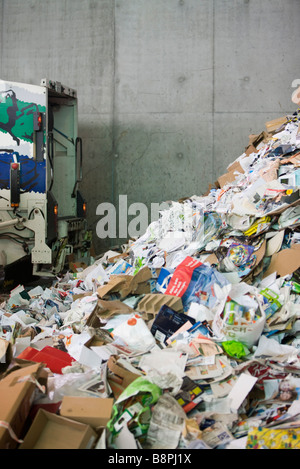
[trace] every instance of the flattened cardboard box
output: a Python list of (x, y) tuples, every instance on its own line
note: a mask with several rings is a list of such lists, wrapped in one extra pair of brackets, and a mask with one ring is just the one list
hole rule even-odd
[(244, 173), (244, 171), (239, 162), (234, 163), (228, 167), (228, 172), (224, 174), (218, 178), (218, 183), (221, 188), (227, 184), (231, 183), (231, 182), (235, 181), (236, 177), (237, 177), (237, 173)]
[(94, 445), (97, 438), (97, 434), (90, 426), (55, 414), (41, 409), (40, 408), (33, 422), (22, 443), (19, 447), (19, 449), (91, 449)]
[[(0, 382), (0, 420), (6, 423), (13, 431), (17, 438), (20, 438), (26, 420), (29, 414), (32, 404), (36, 387), (35, 381), (41, 376), (45, 379), (45, 371), (42, 364), (36, 363), (16, 370), (6, 375)], [(18, 441), (14, 439), (6, 428), (0, 426), (0, 449), (13, 449), (17, 447)]]
[(63, 396), (63, 397), (60, 409), (60, 416), (68, 418), (89, 425), (95, 429), (106, 426), (111, 417), (112, 410), (114, 399), (110, 398), (92, 397), (70, 396)]
[(276, 272), (278, 276), (283, 277), (291, 274), (295, 272), (300, 266), (300, 244), (295, 244), (290, 248), (284, 249), (276, 253), (272, 256), (270, 264), (267, 270), (263, 276), (264, 278), (273, 273)]
[(268, 120), (265, 124), (266, 130), (269, 134), (272, 133), (273, 133), (279, 129), (282, 125), (286, 124), (288, 119), (287, 118), (286, 116), (282, 116), (284, 117), (277, 118), (273, 120), (269, 121)]

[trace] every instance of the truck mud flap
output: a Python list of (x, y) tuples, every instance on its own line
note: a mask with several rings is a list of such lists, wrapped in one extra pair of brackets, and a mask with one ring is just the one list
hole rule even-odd
[(34, 281), (39, 278), (32, 274), (32, 269), (31, 256), (29, 255), (20, 259), (9, 265), (4, 267), (0, 265), (0, 291), (4, 292), (8, 292), (20, 284), (25, 286), (29, 283)]

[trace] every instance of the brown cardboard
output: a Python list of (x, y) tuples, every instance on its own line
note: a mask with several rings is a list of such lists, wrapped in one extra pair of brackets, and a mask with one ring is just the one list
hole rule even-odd
[(39, 409), (29, 430), (25, 436), (23, 443), (20, 445), (19, 449), (91, 449), (94, 445), (97, 438), (97, 434), (90, 426), (55, 414), (41, 409)]
[(125, 252), (125, 253), (116, 254), (116, 255), (108, 259), (108, 263), (114, 264), (117, 260), (124, 259), (128, 258), (128, 253)]
[[(284, 159), (284, 160), (279, 161), (279, 165), (292, 164), (295, 166), (293, 167), (299, 167), (300, 165), (300, 152), (297, 152), (297, 153), (285, 158)], [(299, 134), (299, 131), (298, 132)]]
[(112, 390), (115, 399), (117, 399), (130, 383), (136, 379), (141, 376), (126, 369), (119, 364), (118, 364), (116, 356), (111, 356), (108, 361), (108, 382)]
[(225, 185), (232, 182), (236, 179), (237, 175), (237, 173), (244, 173), (244, 171), (239, 162), (234, 162), (233, 164), (228, 167), (228, 172), (219, 177), (218, 180), (219, 185), (221, 188)]
[(232, 163), (227, 167), (229, 173), (230, 172), (237, 171), (237, 172), (244, 173), (244, 170), (239, 162), (240, 161), (235, 161)]
[(213, 254), (209, 254), (207, 258), (206, 257), (205, 262), (207, 262), (211, 265), (214, 265), (219, 263), (219, 260), (217, 256), (215, 255), (217, 254), (211, 253)]
[(70, 262), (69, 264), (70, 270), (74, 273), (82, 272), (84, 270), (88, 267), (86, 263), (82, 262), (78, 262), (74, 263), (75, 262)]
[(259, 149), (258, 151), (255, 146), (251, 144), (245, 149), (245, 153), (248, 157), (251, 153), (258, 153)]
[(256, 135), (250, 135), (249, 138), (249, 143), (252, 144), (256, 149), (258, 145), (263, 142), (266, 142), (269, 137), (268, 133), (264, 131), (263, 130), (260, 134)]
[(253, 253), (256, 255), (256, 260), (255, 267), (257, 267), (263, 259), (265, 255), (267, 243), (268, 242), (264, 241), (258, 250)]
[(60, 408), (60, 415), (67, 418), (89, 425), (95, 429), (106, 426), (111, 417), (112, 410), (114, 399), (110, 398), (92, 397), (64, 396)]
[(4, 372), (8, 367), (12, 359), (13, 355), (12, 348), (12, 344), (8, 341), (2, 338), (0, 338), (0, 374)]
[[(35, 363), (15, 370), (6, 375), (0, 382), (0, 420), (6, 423), (13, 431), (17, 438), (20, 438), (21, 434), (30, 411), (36, 387), (36, 382), (42, 375), (45, 380), (45, 371), (41, 363)], [(9, 431), (5, 427), (0, 427), (0, 449), (14, 449), (18, 445), (18, 441), (12, 437)]]
[(87, 292), (78, 294), (73, 294), (72, 298), (74, 303), (77, 299), (81, 299), (88, 296), (92, 296), (93, 294), (92, 290)]
[(118, 314), (131, 314), (134, 310), (130, 307), (119, 300), (114, 300), (108, 301), (99, 299), (94, 309), (88, 318), (86, 323), (88, 326), (96, 328), (101, 326), (101, 318), (106, 320), (111, 317)]
[(139, 294), (148, 293), (151, 291), (150, 284), (151, 279), (156, 278), (158, 278), (161, 269), (157, 269), (151, 270), (147, 267), (142, 267), (133, 277), (130, 286), (130, 293), (133, 294)]
[(136, 295), (141, 295), (150, 293), (152, 289), (151, 290), (151, 285), (149, 281), (144, 281), (146, 282), (142, 282), (137, 285), (135, 290), (134, 293)]
[(107, 341), (96, 336), (91, 337), (84, 345), (88, 348), (98, 346), (102, 346), (107, 344)]
[(127, 275), (111, 275), (111, 276), (107, 284), (100, 286), (97, 290), (97, 294), (99, 298), (105, 298), (106, 295), (116, 292), (118, 292), (125, 283), (130, 283), (131, 279), (131, 276)]
[(295, 243), (291, 248), (282, 250), (272, 256), (270, 265), (267, 270), (264, 274), (264, 278), (273, 273), (276, 272), (278, 276), (283, 277), (286, 275), (289, 275), (296, 271), (300, 266), (300, 245)]
[(148, 267), (141, 268), (134, 276), (128, 275), (124, 282), (120, 286), (119, 291), (121, 298), (126, 298), (130, 294), (142, 294), (145, 292), (150, 292), (150, 285), (147, 289), (147, 283), (152, 277), (152, 273)]
[(249, 135), (249, 143), (245, 150), (246, 155), (248, 156), (252, 153), (256, 153), (260, 150), (257, 150), (258, 145), (263, 142), (266, 142), (269, 137), (268, 133), (264, 131), (257, 135)]
[[(20, 358), (16, 357), (13, 360), (13, 365), (9, 367), (9, 369), (1, 375), (1, 379), (8, 376), (13, 373), (18, 372), (22, 372), (25, 368), (29, 369), (28, 367), (33, 366), (31, 365), (36, 365), (37, 363), (32, 361), (23, 359), (18, 359)], [(42, 374), (43, 370), (43, 369), (39, 371), (39, 376), (38, 380), (40, 381), (40, 375)], [(24, 372), (26, 375), (25, 371)]]
[(278, 129), (283, 125), (287, 123), (287, 117), (285, 116), (283, 117), (277, 118), (266, 122), (265, 125), (267, 132), (270, 133), (274, 132)]
[[(153, 278), (153, 274), (151, 270), (147, 267), (142, 267), (133, 277), (133, 283), (136, 284), (143, 282), (144, 282)], [(157, 277), (161, 269), (155, 269), (155, 274)]]
[(180, 312), (183, 308), (182, 302), (181, 298), (171, 295), (167, 295), (159, 293), (149, 294), (145, 295), (139, 303), (138, 302), (137, 310), (142, 313), (143, 312), (148, 314), (155, 315), (159, 312), (160, 308), (164, 305), (168, 306), (175, 311)]
[(100, 286), (97, 290), (97, 294), (99, 298), (105, 298), (106, 295), (117, 292), (120, 295), (121, 299), (126, 298), (130, 294), (137, 294), (137, 295), (151, 292), (151, 287), (149, 282), (153, 277), (158, 277), (160, 269), (155, 269), (154, 273), (147, 267), (143, 267), (133, 276), (131, 275), (111, 275), (109, 280), (107, 284)]

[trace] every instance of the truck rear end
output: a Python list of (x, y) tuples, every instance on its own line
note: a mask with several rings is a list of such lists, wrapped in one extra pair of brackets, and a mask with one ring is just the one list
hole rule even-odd
[(55, 276), (66, 268), (68, 260), (89, 262), (91, 235), (87, 228), (86, 217), (86, 203), (79, 190), (79, 186), (82, 176), (82, 140), (78, 137), (77, 108), (77, 92), (57, 82), (43, 79), (39, 86), (5, 81), (0, 81), (0, 263), (4, 287), (11, 287), (29, 274), (41, 276)]

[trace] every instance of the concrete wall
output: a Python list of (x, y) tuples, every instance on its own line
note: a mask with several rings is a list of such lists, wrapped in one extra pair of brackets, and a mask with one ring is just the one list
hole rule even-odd
[(0, 0), (1, 24), (0, 78), (36, 84), (44, 77), (61, 82), (78, 90), (79, 108), (79, 132), (83, 139), (84, 160), (82, 189), (88, 201), (90, 224), (94, 232), (95, 245), (98, 252), (117, 240), (99, 240), (95, 230), (99, 217), (96, 213), (97, 204), (110, 201), (117, 204), (119, 195), (127, 195), (128, 205), (134, 202), (162, 202), (205, 192), (209, 184), (225, 171), (228, 164), (241, 154), (248, 141), (248, 134), (262, 131), (266, 121), (296, 111), (296, 105), (291, 102), (292, 81), (300, 77), (300, 68), (298, 47), (300, 36), (300, 0)]

